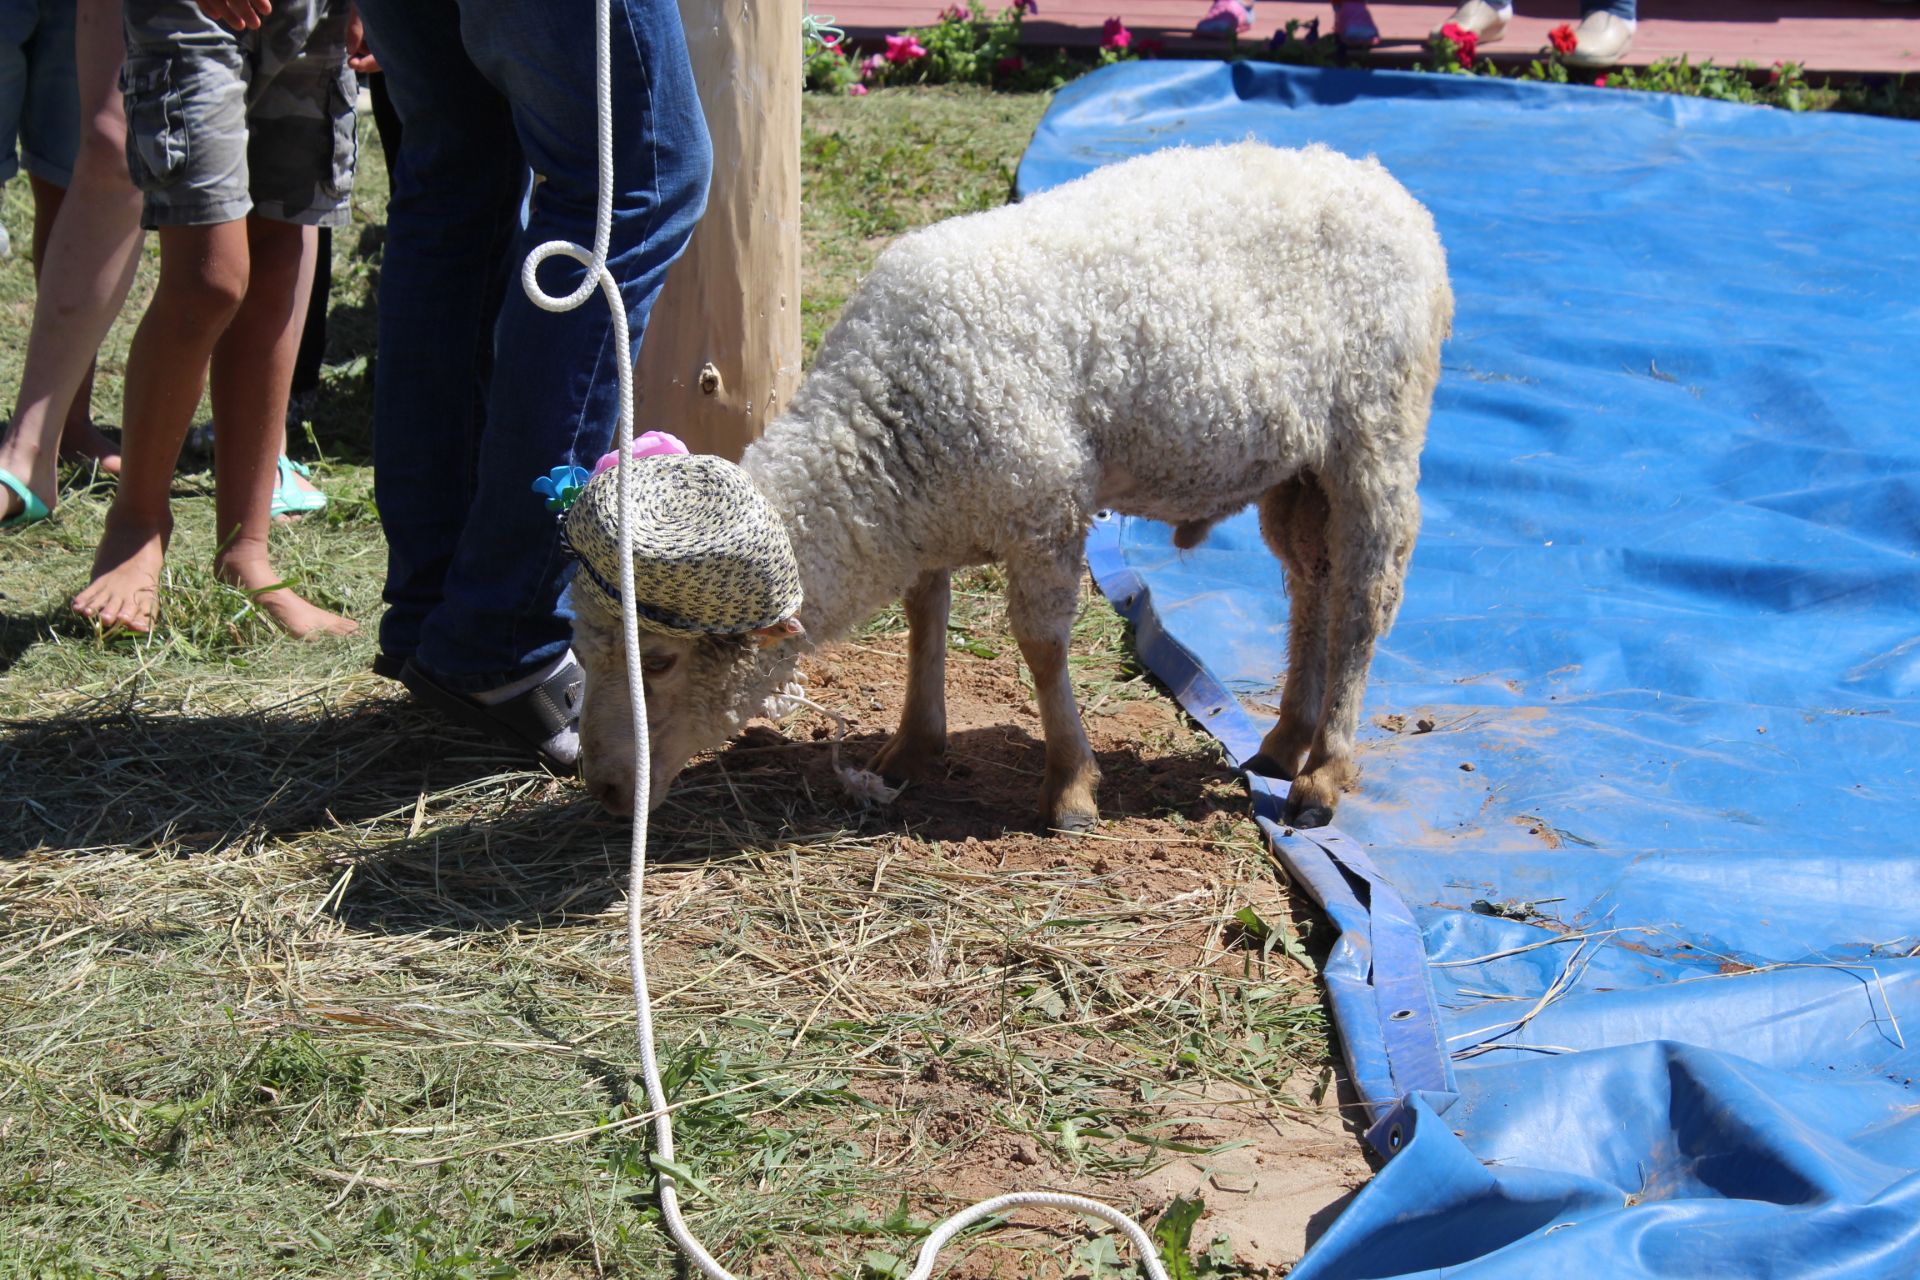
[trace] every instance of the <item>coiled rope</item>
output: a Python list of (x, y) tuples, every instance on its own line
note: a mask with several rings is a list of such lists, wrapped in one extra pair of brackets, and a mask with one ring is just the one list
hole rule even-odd
[[(544, 242), (528, 255), (521, 273), (522, 288), (537, 307), (559, 313), (579, 307), (598, 286), (609, 304), (618, 376), (618, 478), (620, 547), (631, 547), (633, 392), (625, 303), (608, 265), (613, 197), (612, 95), (610, 55), (610, 0), (596, 0), (598, 192), (593, 250), (563, 239)], [(631, 555), (619, 556), (623, 638), (636, 749), (627, 915), (629, 954), (643, 1081), (653, 1121), (658, 1160), (669, 1163), (676, 1159), (670, 1109), (660, 1075), (643, 947), (642, 913), (650, 791), (650, 750), (637, 619), (633, 609), (634, 573)], [(987, 1218), (1021, 1207), (1049, 1207), (1085, 1214), (1110, 1224), (1129, 1238), (1151, 1280), (1169, 1280), (1153, 1243), (1143, 1228), (1119, 1211), (1085, 1196), (1051, 1192), (1020, 1192), (996, 1197), (968, 1207), (939, 1224), (923, 1243), (908, 1280), (929, 1280), (941, 1249), (958, 1233)], [(664, 1169), (657, 1170), (658, 1194), (667, 1233), (692, 1264), (710, 1280), (736, 1280), (690, 1231), (682, 1215), (676, 1178)], [(538, 284), (538, 267), (555, 255), (569, 257), (586, 268), (582, 282), (566, 297), (551, 296)]]

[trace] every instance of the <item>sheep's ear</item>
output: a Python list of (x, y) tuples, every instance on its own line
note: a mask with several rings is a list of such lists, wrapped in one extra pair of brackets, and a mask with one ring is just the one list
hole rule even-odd
[(757, 647), (766, 648), (805, 636), (804, 627), (796, 617), (786, 619), (751, 633), (751, 640)]

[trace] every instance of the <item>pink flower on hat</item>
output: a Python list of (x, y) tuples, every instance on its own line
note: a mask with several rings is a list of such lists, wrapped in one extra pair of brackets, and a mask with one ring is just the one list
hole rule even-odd
[[(664, 432), (648, 431), (633, 441), (631, 457), (636, 460), (653, 456), (684, 455), (690, 452), (687, 446), (675, 436)], [(615, 466), (619, 459), (618, 448), (599, 458), (590, 474), (596, 476)]]

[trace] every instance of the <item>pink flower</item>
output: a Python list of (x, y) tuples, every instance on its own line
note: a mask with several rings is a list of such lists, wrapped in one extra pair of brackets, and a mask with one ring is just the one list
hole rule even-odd
[(1132, 34), (1118, 17), (1109, 17), (1103, 25), (1101, 48), (1119, 51), (1127, 49), (1131, 45), (1133, 38)]
[[(689, 453), (688, 447), (676, 437), (666, 432), (648, 431), (633, 441), (631, 457), (637, 460), (653, 456), (682, 455)], [(617, 448), (599, 459), (589, 475), (596, 476), (614, 467), (618, 461), (619, 453)]]
[(886, 49), (884, 61), (896, 64), (903, 64), (926, 57), (927, 51), (911, 33), (885, 37)]
[(1606, 87), (1609, 79), (1603, 75), (1596, 78), (1594, 82), (1595, 87)]
[(1037, 15), (1038, 11), (1037, 0), (1018, 0), (1014, 6), (1015, 10), (1023, 14), (1032, 15)]
[(971, 20), (971, 15), (967, 9), (957, 5), (949, 5), (946, 9), (942, 10), (938, 17), (942, 21), (966, 22)]
[(887, 59), (885, 55), (877, 53), (870, 55), (859, 63), (862, 77), (870, 77), (880, 74), (885, 68), (887, 64)]
[(865, 96), (870, 92), (866, 84), (858, 83), (849, 84), (847, 91), (850, 96)]

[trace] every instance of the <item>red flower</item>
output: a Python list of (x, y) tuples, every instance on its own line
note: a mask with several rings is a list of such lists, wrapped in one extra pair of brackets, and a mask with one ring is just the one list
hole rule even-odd
[(1133, 38), (1132, 33), (1125, 27), (1121, 19), (1110, 16), (1103, 25), (1102, 48), (1120, 51), (1127, 49), (1131, 45)]
[(1037, 0), (1017, 0), (1014, 9), (1020, 13), (1030, 15), (1038, 15), (1038, 5)]
[(1594, 82), (1595, 87), (1606, 87), (1609, 79), (1603, 75), (1596, 78)]
[(1165, 44), (1163, 40), (1156, 38), (1147, 38), (1140, 42), (1139, 51), (1144, 58), (1156, 58), (1165, 50)]
[(1768, 75), (1768, 84), (1776, 84), (1780, 81), (1784, 64), (1780, 61), (1776, 61), (1773, 66)]
[(1571, 24), (1564, 23), (1550, 31), (1549, 38), (1555, 51), (1563, 55), (1573, 52), (1577, 46), (1577, 37)]
[(1008, 56), (1000, 59), (995, 65), (995, 75), (1002, 78), (1018, 74), (1024, 70), (1024, 60), (1018, 56)]
[(939, 13), (940, 21), (966, 22), (971, 20), (971, 15), (968, 10), (956, 5), (951, 5)]
[(1440, 29), (1442, 38), (1455, 44), (1459, 65), (1468, 68), (1472, 67), (1477, 44), (1477, 34), (1454, 23), (1448, 23)]
[(912, 34), (892, 35), (885, 38), (886, 47), (885, 60), (897, 64), (903, 64), (926, 57), (927, 51)]

